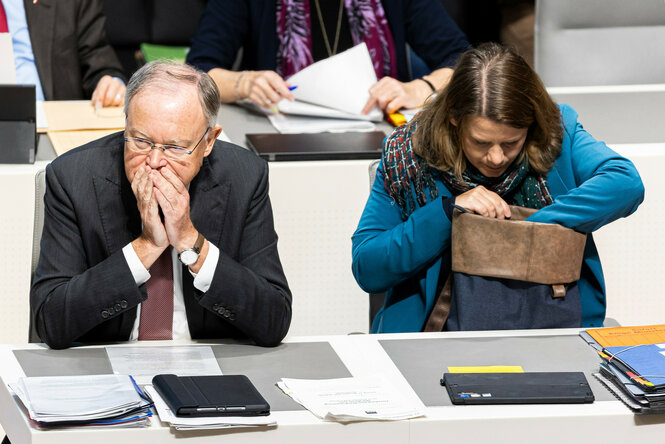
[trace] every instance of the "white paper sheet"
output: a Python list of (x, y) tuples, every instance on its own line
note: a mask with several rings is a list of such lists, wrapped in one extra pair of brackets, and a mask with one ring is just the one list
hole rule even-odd
[(44, 101), (36, 101), (36, 125), (38, 130), (46, 130), (48, 127), (48, 122), (45, 111), (44, 106)]
[(346, 113), (359, 115), (369, 98), (369, 88), (378, 81), (374, 70), (369, 52), (365, 42), (343, 52), (310, 65), (289, 78), (288, 83), (298, 87), (291, 93), (296, 100), (335, 109)]
[(277, 424), (271, 415), (261, 416), (233, 417), (229, 416), (203, 417), (177, 417), (170, 409), (155, 389), (150, 385), (146, 385), (145, 390), (152, 399), (161, 421), (168, 423), (177, 430), (213, 429), (254, 426), (273, 426)]
[(10, 33), (0, 33), (0, 84), (16, 84), (17, 82), (14, 61), (12, 38)]
[(272, 114), (267, 117), (273, 126), (281, 133), (287, 134), (300, 133), (342, 132), (351, 131), (372, 131), (377, 128), (373, 123), (363, 120), (335, 119), (328, 119), (317, 117), (294, 116), (281, 114)]
[(279, 388), (318, 417), (326, 420), (343, 422), (365, 420), (398, 420), (423, 416), (425, 409), (422, 403), (411, 403), (381, 375), (376, 375), (370, 378), (363, 378), (357, 377), (323, 380), (308, 380), (283, 378), (277, 384)]
[(383, 116), (382, 112), (376, 107), (366, 115), (360, 114), (354, 114), (341, 111), (335, 109), (309, 103), (297, 101), (292, 102), (286, 99), (282, 99), (277, 106), (280, 112), (293, 115), (316, 117), (340, 119), (347, 119), (373, 121), (377, 122), (382, 120)]
[(116, 374), (132, 375), (138, 384), (150, 384), (154, 376), (158, 374), (175, 374), (179, 376), (212, 375), (222, 375), (221, 370), (210, 346), (157, 346), (153, 347), (106, 347), (106, 351), (115, 375)]

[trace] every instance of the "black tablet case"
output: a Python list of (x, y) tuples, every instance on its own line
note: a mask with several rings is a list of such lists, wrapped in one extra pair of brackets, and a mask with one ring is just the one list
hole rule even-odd
[(246, 139), (248, 147), (262, 158), (269, 161), (333, 160), (368, 159), (380, 159), (384, 140), (386, 136), (382, 131), (371, 131), (369, 132), (362, 132), (283, 134), (276, 133), (256, 134), (247, 134)]
[(163, 374), (154, 376), (152, 381), (154, 387), (170, 408), (178, 416), (264, 416), (270, 414), (270, 406), (245, 375), (226, 375), (181, 377), (170, 374)]
[(594, 396), (583, 373), (579, 372), (527, 372), (523, 373), (445, 373), (441, 382), (446, 388), (453, 404), (542, 404), (565, 403), (590, 403), (594, 401)]

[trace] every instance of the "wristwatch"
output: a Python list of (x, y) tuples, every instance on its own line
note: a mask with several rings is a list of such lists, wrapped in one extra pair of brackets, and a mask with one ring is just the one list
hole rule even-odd
[(203, 235), (199, 231), (197, 239), (193, 247), (188, 249), (184, 250), (178, 254), (178, 258), (182, 264), (189, 266), (197, 262), (202, 247), (205, 239)]

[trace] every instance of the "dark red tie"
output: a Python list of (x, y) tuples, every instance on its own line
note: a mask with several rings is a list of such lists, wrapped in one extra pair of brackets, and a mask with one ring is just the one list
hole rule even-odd
[(173, 284), (173, 269), (172, 262), (171, 247), (168, 247), (152, 266), (150, 270), (151, 277), (146, 283), (148, 298), (141, 305), (141, 311), (139, 327), (139, 340), (172, 340), (173, 304), (174, 293)]
[(8, 27), (7, 18), (4, 7), (2, 3), (2, 1), (0, 1), (0, 33), (4, 33), (9, 32)]

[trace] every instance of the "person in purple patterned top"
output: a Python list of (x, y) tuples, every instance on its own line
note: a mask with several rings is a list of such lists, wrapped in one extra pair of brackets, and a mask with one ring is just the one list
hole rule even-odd
[[(419, 106), (437, 89), (442, 88), (447, 83), (458, 55), (469, 47), (465, 37), (437, 0), (210, 0), (192, 45), (187, 62), (209, 73), (217, 83), (223, 103), (248, 99), (262, 107), (269, 108), (284, 98), (293, 100), (287, 78), (312, 63), (343, 51), (363, 42), (367, 45), (379, 81), (369, 89), (370, 97), (363, 111), (368, 113), (375, 105), (387, 112)], [(410, 79), (406, 43), (424, 60), (432, 71), (422, 78)], [(239, 48), (244, 49), (239, 71), (231, 70)]]

